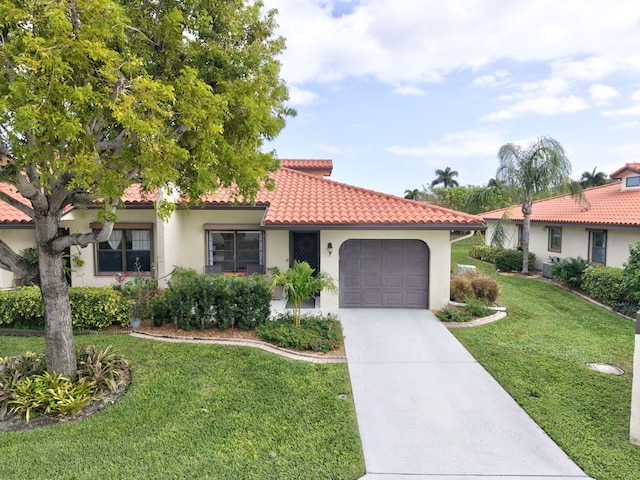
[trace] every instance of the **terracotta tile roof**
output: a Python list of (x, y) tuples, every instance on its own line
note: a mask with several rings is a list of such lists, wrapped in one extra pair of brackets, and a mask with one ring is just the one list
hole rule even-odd
[[(480, 217), (373, 191), (329, 180), (287, 168), (283, 168), (274, 174), (276, 188), (272, 191), (262, 190), (256, 198), (256, 205), (269, 205), (262, 224), (272, 227), (298, 225), (313, 226), (330, 226), (428, 228), (483, 228), (483, 223)], [(207, 205), (225, 205), (231, 202), (229, 190), (221, 189), (202, 199)]]
[(280, 159), (281, 168), (288, 168), (305, 172), (326, 176), (330, 176), (333, 168), (333, 162), (329, 159)]
[[(357, 228), (365, 227), (447, 229), (481, 229), (485, 227), (482, 218), (451, 210), (337, 182), (315, 175), (285, 167), (273, 174), (276, 186), (272, 191), (264, 189), (259, 192), (255, 200), (255, 205), (267, 207), (262, 223), (269, 227), (305, 226), (332, 227), (351, 226)], [(228, 189), (220, 189), (200, 199), (204, 205), (217, 206), (227, 206), (233, 203), (232, 192)], [(128, 189), (123, 198), (126, 205), (151, 205), (155, 199), (154, 194), (144, 197), (138, 185), (134, 185)], [(327, 166), (326, 160), (320, 160), (320, 165)], [(0, 208), (4, 206), (10, 208), (4, 202), (0, 201)], [(3, 215), (0, 222), (5, 222)], [(302, 161), (296, 160), (294, 165)]]
[(156, 199), (156, 193), (143, 193), (140, 184), (133, 184), (126, 189), (124, 194), (122, 197), (123, 202), (127, 205), (153, 205)]
[[(28, 224), (32, 222), (31, 218), (19, 210), (0, 200), (0, 223), (5, 224)], [(29, 204), (28, 200), (18, 193), (16, 189), (11, 185), (0, 181), (0, 191), (9, 195), (26, 205)]]
[[(640, 227), (640, 190), (630, 190), (622, 191), (620, 183), (616, 182), (602, 186), (587, 189), (583, 192), (589, 204), (580, 203), (568, 195), (559, 196), (533, 202), (531, 221), (536, 222), (597, 225), (634, 226)], [(498, 220), (506, 209), (502, 209), (480, 214), (486, 220)], [(510, 218), (515, 221), (522, 221), (521, 204), (513, 207), (510, 213)]]
[(626, 165), (621, 168), (610, 174), (610, 178), (619, 178), (625, 173), (628, 171), (632, 173), (636, 173), (640, 174), (640, 163), (627, 163)]

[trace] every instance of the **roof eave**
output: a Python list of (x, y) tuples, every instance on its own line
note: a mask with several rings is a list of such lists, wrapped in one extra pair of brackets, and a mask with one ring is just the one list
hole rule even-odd
[(452, 231), (450, 230), (468, 231), (472, 230), (481, 231), (485, 231), (487, 227), (483, 224), (436, 223), (422, 224), (410, 223), (412, 224), (382, 224), (378, 223), (374, 224), (358, 224), (342, 223), (338, 224), (316, 223), (265, 223), (262, 227), (266, 230), (291, 230), (298, 229), (331, 230), (431, 230)]

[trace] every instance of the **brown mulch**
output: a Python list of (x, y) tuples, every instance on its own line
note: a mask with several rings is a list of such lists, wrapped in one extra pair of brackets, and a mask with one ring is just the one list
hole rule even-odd
[[(158, 327), (153, 325), (152, 321), (142, 321), (141, 327), (134, 329), (134, 331), (160, 336), (177, 338), (182, 337), (191, 338), (214, 339), (230, 339), (247, 340), (266, 343), (258, 335), (254, 330), (243, 330), (236, 327), (224, 330), (213, 328), (203, 330), (199, 329), (188, 330), (183, 330), (172, 324), (168, 324)], [(308, 355), (316, 355), (320, 357), (332, 357), (336, 356), (345, 357), (344, 343), (341, 347), (326, 353), (315, 352), (307, 350), (303, 351), (290, 350), (293, 352), (299, 352)], [(117, 326), (113, 326), (104, 330), (105, 333), (114, 333), (131, 331), (131, 329)]]

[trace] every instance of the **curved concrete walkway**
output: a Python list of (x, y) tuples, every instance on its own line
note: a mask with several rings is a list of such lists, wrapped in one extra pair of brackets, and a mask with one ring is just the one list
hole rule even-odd
[(588, 478), (478, 363), (431, 312), (422, 310), (342, 309), (340, 313), (358, 423), (364, 452), (367, 480), (461, 480), (518, 479), (535, 480), (584, 479)]

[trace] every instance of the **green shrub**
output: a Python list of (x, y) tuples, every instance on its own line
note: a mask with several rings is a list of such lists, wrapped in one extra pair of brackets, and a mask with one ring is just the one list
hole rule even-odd
[(153, 298), (160, 294), (157, 279), (153, 276), (147, 276), (139, 274), (130, 281), (119, 286), (123, 296), (131, 301), (131, 315), (138, 318), (144, 319), (148, 319), (152, 318), (152, 306)]
[(437, 312), (436, 315), (441, 321), (452, 322), (467, 322), (472, 320), (472, 316), (467, 309), (447, 306)]
[(606, 305), (612, 306), (615, 304), (625, 303), (627, 296), (624, 275), (622, 269), (615, 267), (588, 267), (584, 272), (582, 287), (586, 294)]
[[(75, 329), (103, 329), (115, 323), (126, 325), (129, 320), (129, 312), (130, 302), (110, 287), (70, 287), (69, 292), (72, 316), (72, 324)], [(11, 326), (21, 328), (44, 329), (44, 307), (39, 287), (23, 287), (17, 290), (0, 291), (0, 325)]]
[[(497, 253), (495, 260), (495, 265), (498, 270), (506, 272), (517, 271), (521, 271), (523, 264), (523, 252), (520, 250), (505, 249)], [(529, 255), (529, 266), (533, 267), (536, 258), (535, 254), (530, 252)]]
[(588, 261), (580, 257), (568, 257), (552, 264), (550, 270), (555, 280), (564, 282), (569, 286), (575, 288), (580, 288), (583, 282), (584, 272), (587, 268), (589, 266)]
[(338, 348), (343, 344), (343, 339), (341, 326), (334, 314), (329, 316), (306, 314), (301, 316), (299, 325), (295, 324), (296, 320), (295, 313), (287, 312), (257, 327), (256, 331), (263, 340), (284, 348), (291, 348), (301, 350), (309, 350), (321, 352), (327, 352)]
[(486, 245), (475, 245), (470, 248), (469, 252), (469, 256), (483, 261), (491, 263), (495, 263), (496, 256), (499, 252), (503, 250), (502, 248)]
[(74, 329), (96, 329), (100, 330), (110, 326), (115, 323), (125, 326), (129, 324), (129, 315), (131, 306), (131, 302), (111, 287), (71, 287), (69, 290), (69, 297), (71, 305), (72, 317), (72, 322)]
[(630, 254), (628, 259), (624, 265), (623, 274), (625, 285), (625, 289), (627, 293), (628, 302), (636, 305), (640, 304), (640, 242), (630, 245)]
[(222, 329), (226, 329), (236, 325), (240, 328), (248, 330), (267, 321), (270, 314), (271, 295), (269, 282), (261, 275), (253, 275), (244, 277), (219, 275), (213, 276), (199, 274), (192, 270), (180, 270), (176, 271), (169, 282), (168, 286), (160, 296), (153, 299), (150, 307), (154, 317), (154, 323), (159, 326), (168, 321), (175, 321), (177, 326), (185, 330), (196, 328), (209, 328), (215, 326)]
[(465, 309), (471, 316), (476, 317), (483, 317), (491, 315), (494, 312), (488, 308), (489, 306), (485, 300), (471, 297), (467, 297), (463, 300), (466, 305)]

